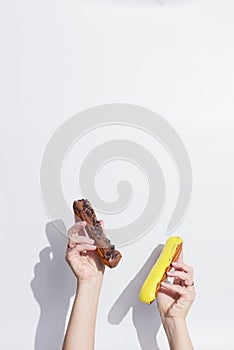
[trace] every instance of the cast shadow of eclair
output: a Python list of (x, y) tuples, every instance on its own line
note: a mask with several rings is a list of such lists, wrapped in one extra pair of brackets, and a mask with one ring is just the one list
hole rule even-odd
[(161, 323), (160, 317), (155, 301), (150, 305), (144, 303), (139, 300), (139, 292), (146, 277), (158, 258), (164, 246), (160, 244), (153, 251), (141, 269), (134, 278), (127, 286), (115, 302), (112, 307), (108, 315), (108, 320), (110, 324), (119, 324), (123, 319), (132, 307), (132, 321), (137, 333), (138, 340), (142, 350), (160, 350), (157, 341), (157, 336)]
[(66, 234), (66, 228), (62, 220), (58, 220), (46, 224), (46, 235), (50, 245), (41, 250), (39, 254), (40, 262), (35, 265), (34, 271), (35, 275), (31, 283), (31, 287), (34, 296), (40, 307), (40, 314), (36, 332), (34, 350), (61, 350), (63, 341), (66, 317), (70, 302), (70, 298), (75, 292), (76, 286), (76, 282), (73, 275), (64, 258), (67, 243)]

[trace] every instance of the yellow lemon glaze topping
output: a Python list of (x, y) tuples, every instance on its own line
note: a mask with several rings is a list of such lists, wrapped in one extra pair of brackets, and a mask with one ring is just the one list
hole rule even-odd
[(175, 261), (178, 257), (181, 251), (183, 241), (181, 237), (177, 236), (169, 237), (157, 261), (151, 270), (144, 283), (140, 291), (139, 297), (140, 301), (144, 302), (148, 304), (152, 303), (156, 297), (158, 289), (159, 289), (161, 280), (166, 278), (166, 273), (170, 268), (171, 263)]

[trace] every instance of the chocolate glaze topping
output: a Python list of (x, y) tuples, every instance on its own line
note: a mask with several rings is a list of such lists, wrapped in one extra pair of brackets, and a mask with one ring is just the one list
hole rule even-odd
[(73, 205), (73, 209), (76, 216), (80, 219), (87, 222), (87, 224), (85, 228), (90, 238), (94, 240), (97, 247), (97, 252), (103, 263), (111, 268), (116, 267), (122, 257), (121, 253), (115, 249), (115, 245), (111, 244), (111, 242), (106, 236), (99, 220), (98, 220), (90, 202), (86, 199), (82, 199), (80, 200), (74, 201)]

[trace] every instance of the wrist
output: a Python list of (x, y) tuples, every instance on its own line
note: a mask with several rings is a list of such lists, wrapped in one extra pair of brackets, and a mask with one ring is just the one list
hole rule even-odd
[(185, 318), (171, 317), (162, 317), (162, 323), (165, 330), (170, 329), (174, 331), (176, 331), (179, 327), (179, 329), (184, 328), (188, 327), (187, 326)]
[(165, 332), (167, 336), (168, 342), (171, 350), (193, 350), (193, 348), (190, 337), (188, 331), (187, 324), (185, 318), (171, 317), (169, 318), (164, 318), (162, 321)]
[(89, 293), (93, 291), (100, 291), (100, 290), (102, 286), (103, 278), (98, 277), (94, 277), (90, 279), (77, 279), (77, 290), (80, 289), (85, 290), (89, 290)]
[(75, 298), (75, 304), (79, 303), (83, 305), (83, 306), (86, 310), (86, 313), (88, 310), (92, 310), (92, 314), (97, 308), (98, 302), (100, 294), (102, 283), (100, 283), (99, 279), (98, 281), (94, 280), (84, 280), (80, 281), (77, 281), (77, 286)]
[(167, 336), (169, 343), (169, 344), (174, 341), (174, 340), (177, 336), (178, 335), (183, 334), (187, 332), (187, 325), (185, 319), (177, 318), (166, 318), (162, 320), (163, 326)]

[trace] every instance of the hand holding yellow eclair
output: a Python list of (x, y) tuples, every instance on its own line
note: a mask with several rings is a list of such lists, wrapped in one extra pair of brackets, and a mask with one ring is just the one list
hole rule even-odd
[(171, 264), (175, 271), (169, 271), (167, 274), (168, 277), (174, 277), (174, 281), (173, 284), (162, 282), (157, 297), (157, 303), (163, 326), (165, 330), (170, 348), (170, 350), (194, 350), (187, 326), (186, 317), (193, 302), (195, 297), (195, 292), (193, 278), (193, 269), (182, 261), (182, 252), (177, 261)]
[[(169, 342), (170, 350), (193, 350), (193, 347), (186, 323), (186, 317), (188, 312), (195, 297), (195, 292), (193, 278), (193, 269), (182, 261), (182, 247), (183, 241), (181, 237), (177, 236), (171, 236), (167, 241), (158, 259), (150, 272), (141, 288), (139, 297), (141, 301), (150, 304), (156, 299), (162, 322)], [(173, 284), (166, 282), (167, 277), (173, 277)]]
[(158, 308), (163, 322), (167, 318), (172, 318), (185, 319), (187, 315), (193, 301), (195, 297), (195, 292), (193, 280), (193, 269), (182, 261), (182, 253), (178, 260), (172, 263), (172, 267), (174, 268), (174, 271), (169, 271), (167, 274), (168, 277), (173, 277), (174, 279), (173, 284), (161, 282), (161, 286), (157, 296), (157, 300)]
[(183, 242), (182, 238), (178, 236), (169, 237), (158, 259), (148, 275), (145, 281), (140, 290), (139, 298), (143, 303), (151, 304), (156, 298), (162, 282), (167, 278), (167, 273), (172, 267), (172, 263), (177, 260), (182, 250), (182, 246)]

